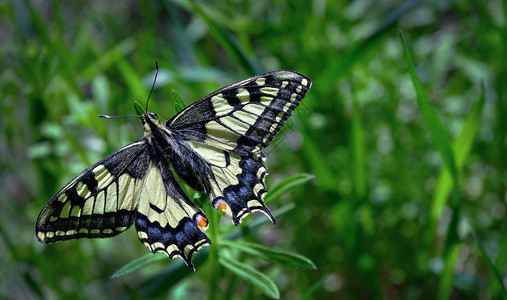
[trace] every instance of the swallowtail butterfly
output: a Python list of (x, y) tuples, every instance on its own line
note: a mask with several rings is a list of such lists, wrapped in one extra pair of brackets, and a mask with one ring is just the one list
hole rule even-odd
[(37, 240), (43, 244), (78, 238), (103, 238), (118, 235), (135, 224), (139, 240), (154, 253), (161, 252), (171, 258), (179, 256), (194, 271), (191, 259), (193, 254), (210, 243), (205, 231), (208, 227), (208, 221), (204, 213), (189, 199), (176, 179), (175, 175), (195, 190), (207, 192), (213, 207), (224, 212), (230, 216), (234, 225), (238, 225), (244, 217), (255, 211), (264, 212), (274, 224), (274, 219), (262, 200), (267, 192), (265, 179), (268, 172), (262, 150), (268, 146), (312, 85), (308, 77), (293, 71), (276, 71), (249, 78), (223, 88), (190, 105), (166, 122), (160, 121), (155, 113), (146, 111), (142, 116), (144, 136), (138, 140), (125, 146), (84, 170), (52, 197), (42, 210), (37, 221), (35, 231)]

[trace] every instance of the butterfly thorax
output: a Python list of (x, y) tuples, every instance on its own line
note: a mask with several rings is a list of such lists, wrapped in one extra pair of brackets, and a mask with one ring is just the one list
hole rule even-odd
[[(170, 126), (159, 120), (156, 114), (151, 112), (143, 114), (143, 120), (145, 133), (144, 137), (152, 147), (150, 147), (152, 152), (151, 154), (154, 159), (158, 159), (162, 158), (169, 162), (174, 168), (178, 176), (191, 187), (199, 191), (205, 190), (199, 176), (206, 178), (213, 175), (208, 165), (202, 163), (202, 159), (190, 146), (187, 141), (178, 130), (172, 130)], [(203, 183), (207, 186), (207, 182)]]

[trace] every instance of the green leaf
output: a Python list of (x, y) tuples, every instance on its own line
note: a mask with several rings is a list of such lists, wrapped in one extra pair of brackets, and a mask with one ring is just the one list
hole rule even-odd
[(445, 166), (449, 171), (452, 179), (454, 190), (453, 198), (451, 202), (452, 214), (451, 220), (448, 227), (447, 234), (443, 251), (444, 268), (440, 277), (438, 299), (448, 299), (450, 295), (452, 286), (454, 265), (459, 251), (457, 230), (460, 210), (459, 204), (460, 200), (460, 191), (457, 168), (454, 154), (449, 137), (422, 84), (415, 70), (410, 53), (409, 49), (402, 31), (400, 29), (400, 38), (403, 45), (406, 58), (411, 79), (416, 91), (418, 104), (425, 124), (430, 134), (435, 145), (441, 156)]
[(221, 245), (226, 246), (237, 249), (243, 252), (260, 257), (265, 259), (279, 264), (284, 266), (296, 268), (301, 269), (316, 269), (316, 267), (312, 261), (308, 258), (301, 255), (284, 251), (271, 249), (261, 245), (254, 243), (242, 241), (227, 241), (225, 240), (221, 242)]
[(359, 200), (365, 199), (366, 195), (367, 180), (365, 173), (365, 155), (364, 136), (360, 108), (359, 103), (355, 94), (352, 98), (353, 105), (351, 133), (352, 139), (351, 143), (352, 147), (351, 149), (352, 159), (352, 177), (355, 197)]
[(179, 94), (173, 89), (170, 89), (169, 98), (174, 104), (174, 112), (175, 114), (178, 113), (183, 110), (186, 106)]
[(240, 263), (232, 259), (225, 256), (221, 256), (219, 260), (220, 264), (227, 269), (249, 283), (257, 287), (267, 296), (273, 299), (279, 299), (279, 293), (278, 289), (275, 284), (270, 278), (246, 264)]
[[(185, 279), (188, 276), (195, 274), (182, 262), (184, 261), (177, 259), (179, 260), (174, 260), (169, 263), (168, 267), (158, 274), (140, 284), (139, 292), (147, 297), (160, 298), (164, 295), (167, 295), (167, 291), (170, 287), (175, 286), (181, 281)], [(198, 273), (200, 268), (208, 258), (209, 248), (203, 248), (192, 257), (192, 262)]]
[(328, 91), (336, 86), (337, 80), (350, 73), (351, 71), (356, 65), (370, 61), (369, 56), (376, 51), (384, 44), (381, 44), (384, 38), (391, 35), (390, 29), (398, 25), (398, 20), (413, 9), (420, 0), (409, 0), (403, 2), (393, 9), (391, 13), (385, 15), (383, 19), (376, 28), (374, 32), (365, 39), (351, 46), (347, 47), (349, 50), (341, 56), (340, 54), (341, 59), (337, 59), (333, 61), (329, 61), (324, 69), (320, 72), (320, 76), (314, 81), (319, 83), (320, 90)]
[(507, 291), (504, 284), (503, 279), (499, 271), (495, 266), (493, 263), (491, 258), (487, 252), (485, 246), (482, 242), (473, 228), (470, 228), (471, 233), (479, 248), (481, 252), (482, 256), (483, 256), (490, 271), (497, 282), (500, 285), (504, 300), (506, 297), (507, 299)]
[(246, 52), (241, 46), (236, 39), (233, 39), (232, 33), (228, 32), (221, 26), (211, 18), (208, 14), (202, 7), (201, 3), (196, 3), (195, 1), (191, 1), (192, 7), (195, 12), (202, 18), (207, 25), (209, 29), (211, 34), (237, 64), (243, 68), (243, 70), (249, 74), (257, 74), (261, 73), (261, 68), (250, 59)]
[(154, 262), (159, 261), (165, 259), (167, 259), (167, 257), (163, 255), (153, 255), (153, 253), (148, 253), (136, 259), (135, 259), (114, 272), (111, 278), (115, 278), (127, 275)]
[(291, 189), (296, 186), (301, 185), (315, 178), (315, 176), (311, 174), (303, 173), (292, 175), (286, 178), (281, 181), (274, 187), (270, 189), (264, 200), (266, 204), (276, 199)]
[(404, 48), (405, 57), (407, 61), (410, 76), (417, 95), (417, 101), (425, 124), (429, 132), (436, 147), (440, 154), (445, 165), (449, 170), (455, 184), (457, 184), (457, 169), (450, 139), (432, 103), (428, 97), (424, 87), (417, 74), (413, 63), (409, 49), (402, 31), (400, 29), (400, 38)]
[(93, 63), (88, 65), (81, 73), (82, 76), (90, 79), (107, 70), (112, 65), (121, 57), (125, 56), (136, 49), (137, 45), (135, 40), (132, 36), (126, 39), (113, 46), (113, 49), (100, 55)]
[(352, 114), (351, 135), (352, 139), (351, 143), (352, 171), (351, 175), (353, 183), (353, 195), (359, 206), (359, 211), (361, 218), (361, 224), (365, 233), (371, 236), (374, 232), (374, 223), (370, 206), (367, 200), (367, 183), (368, 179), (366, 173), (366, 153), (364, 141), (364, 132), (362, 122), (360, 106), (355, 94), (352, 98), (353, 109)]
[[(477, 133), (480, 124), (483, 108), (485, 103), (484, 88), (483, 88), (478, 98), (470, 110), (465, 119), (464, 125), (461, 133), (454, 142), (453, 145), (454, 152), (456, 156), (456, 162), (458, 170), (461, 170), (469, 154)], [(432, 205), (430, 215), (432, 224), (438, 222), (439, 213), (450, 193), (452, 188), (452, 179), (448, 169), (443, 168), (440, 172), (437, 182), (434, 195), (432, 201)]]
[[(136, 112), (137, 115), (142, 116), (144, 113), (144, 109), (137, 101), (133, 101), (134, 103), (134, 108)], [(142, 123), (142, 117), (139, 118)]]

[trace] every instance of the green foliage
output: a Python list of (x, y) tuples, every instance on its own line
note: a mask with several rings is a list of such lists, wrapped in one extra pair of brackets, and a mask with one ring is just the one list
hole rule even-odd
[[(506, 229), (507, 112), (506, 7), (502, 1), (279, 1), (179, 0), (175, 1), (79, 2), (21, 0), (1, 2), (0, 69), (0, 187), (2, 194), (0, 207), (0, 298), (22, 299), (39, 298), (111, 299), (124, 298), (255, 299), (259, 297), (312, 299), (435, 298), (498, 299), (506, 295), (507, 238)], [(111, 239), (70, 241), (49, 245), (37, 244), (33, 232), (37, 214), (52, 195), (84, 168), (144, 133), (134, 119), (98, 119), (99, 114), (121, 116), (142, 113), (153, 81), (155, 59), (160, 68), (148, 109), (166, 120), (191, 103), (225, 85), (265, 71), (291, 69), (311, 77), (314, 86), (266, 153), (269, 170), (267, 202), (279, 225), (274, 226), (260, 213), (247, 218), (237, 227), (209, 206), (203, 194), (195, 198), (209, 218), (212, 246), (198, 251), (193, 260), (197, 272), (191, 272), (180, 260), (149, 254), (132, 230)], [(400, 39), (398, 28), (402, 28), (406, 39)]]

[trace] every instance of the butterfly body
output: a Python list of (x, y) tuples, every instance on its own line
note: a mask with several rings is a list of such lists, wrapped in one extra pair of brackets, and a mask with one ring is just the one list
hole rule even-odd
[(77, 238), (99, 238), (115, 236), (135, 224), (139, 240), (154, 253), (161, 252), (172, 258), (179, 255), (192, 270), (192, 254), (211, 243), (205, 233), (208, 223), (206, 216), (188, 197), (177, 181), (176, 176), (194, 189), (208, 193), (212, 206), (227, 213), (236, 226), (251, 212), (262, 211), (275, 223), (274, 219), (264, 204), (263, 199), (266, 192), (265, 178), (268, 173), (262, 151), (271, 141), (311, 86), (311, 81), (304, 75), (289, 71), (277, 71), (256, 76), (221, 89), (190, 105), (167, 122), (160, 121), (155, 113), (145, 112), (142, 117), (144, 137), (118, 150), (86, 169), (54, 195), (40, 213), (36, 226), (36, 237), (42, 244)]

